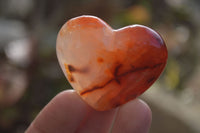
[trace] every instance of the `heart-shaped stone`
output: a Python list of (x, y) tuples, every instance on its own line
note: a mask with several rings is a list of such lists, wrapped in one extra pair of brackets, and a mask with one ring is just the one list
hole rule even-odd
[(57, 42), (57, 54), (60, 65), (65, 75), (72, 86), (82, 98), (86, 102), (95, 109), (101, 111), (108, 110), (123, 104), (133, 99), (142, 94), (145, 90), (149, 88), (159, 76), (163, 70), (166, 64), (168, 54), (167, 53), (167, 49), (164, 42), (158, 33), (147, 27), (140, 25), (132, 25), (116, 30), (114, 30), (102, 20), (93, 16), (81, 16), (69, 20), (61, 29), (58, 35)]

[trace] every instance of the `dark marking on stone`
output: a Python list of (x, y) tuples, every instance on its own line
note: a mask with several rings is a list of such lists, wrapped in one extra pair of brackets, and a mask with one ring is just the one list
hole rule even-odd
[(104, 59), (100, 57), (98, 57), (97, 60), (98, 63), (103, 63), (104, 61)]
[(152, 77), (148, 79), (147, 82), (148, 83), (152, 83), (156, 78), (157, 77)]
[(109, 84), (113, 81), (119, 82), (115, 79), (118, 79), (119, 81), (119, 78), (129, 74), (132, 73), (145, 70), (148, 69), (153, 69), (158, 67), (166, 63), (159, 63), (152, 66), (150, 66), (138, 67), (138, 68), (133, 66), (132, 69), (131, 69), (128, 71), (121, 74), (118, 74), (118, 71), (121, 66), (119, 65), (117, 65), (115, 69), (114, 74), (115, 77), (109, 80), (101, 85), (97, 85), (91, 88), (87, 89), (79, 94), (82, 95), (83, 95), (91, 92), (96, 90), (104, 88), (105, 86)]
[(91, 92), (95, 90), (100, 89), (104, 87), (112, 81), (112, 79), (108, 81), (102, 85), (97, 85), (93, 87), (92, 88), (87, 90), (80, 93), (80, 95), (83, 95), (87, 93)]
[(72, 75), (70, 76), (68, 76), (70, 82), (75, 82), (75, 81)]
[(118, 77), (114, 79), (117, 83), (118, 84), (120, 85), (121, 83)]
[(114, 76), (118, 76), (119, 68), (123, 65), (121, 64), (120, 64), (116, 66), (114, 72)]
[(70, 73), (74, 72), (79, 73), (77, 72), (81, 73), (85, 73), (89, 71), (87, 67), (82, 69), (78, 69), (71, 65), (68, 65), (66, 66), (68, 70)]
[(78, 70), (74, 69), (76, 68), (71, 65), (68, 65), (68, 69), (70, 72), (74, 72)]
[(119, 81), (118, 73), (121, 66), (122, 68), (122, 64), (118, 64), (115, 68), (114, 73), (114, 79), (119, 85), (120, 83), (120, 79)]
[(69, 82), (75, 82), (74, 78), (73, 77), (71, 72), (75, 71), (74, 70), (74, 68), (72, 66), (65, 63), (64, 65), (65, 67), (66, 72)]

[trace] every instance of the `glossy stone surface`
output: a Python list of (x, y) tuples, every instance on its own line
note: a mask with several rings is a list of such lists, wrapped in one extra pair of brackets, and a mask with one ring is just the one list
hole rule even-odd
[(167, 59), (167, 50), (164, 42), (158, 33), (147, 27), (140, 25), (132, 25), (116, 30), (114, 30), (102, 20), (93, 16), (80, 16), (70, 20), (65, 24), (63, 26), (59, 32), (57, 40), (57, 54), (60, 65), (65, 75), (73, 87), (82, 98), (86, 102), (96, 110), (102, 111), (117, 107), (135, 98), (140, 95), (154, 83), (165, 67)]

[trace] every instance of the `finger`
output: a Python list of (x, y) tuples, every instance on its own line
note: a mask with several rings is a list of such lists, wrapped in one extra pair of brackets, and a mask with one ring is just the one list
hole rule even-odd
[(116, 116), (114, 124), (113, 123), (112, 133), (148, 133), (149, 128), (150, 128), (152, 116), (151, 111), (147, 104), (142, 101), (143, 100), (135, 99), (120, 107)]
[(69, 132), (67, 133), (82, 132), (80, 133), (89, 132), (93, 132), (98, 133), (107, 132), (107, 131), (111, 125), (113, 118), (114, 118), (115, 110), (113, 110), (102, 112), (95, 111), (84, 102), (82, 100), (74, 91), (64, 91), (56, 96), (39, 114), (27, 130), (26, 133), (64, 133)]
[[(110, 131), (111, 124), (113, 119), (114, 119), (114, 114), (116, 113), (116, 109), (108, 111), (103, 112), (99, 112), (94, 110), (82, 101), (78, 95), (75, 92), (71, 91), (65, 91), (56, 96), (41, 112), (34, 121), (29, 128), (28, 127), (27, 133), (38, 133), (42, 132), (43, 133), (47, 132), (49, 133), (54, 132), (52, 133), (60, 132), (58, 133), (67, 132), (69, 133), (74, 132), (80, 132), (82, 133), (87, 132), (92, 132), (99, 133), (106, 132)], [(115, 124), (114, 124), (113, 128), (113, 132), (115, 133), (115, 130), (119, 132), (123, 131), (142, 131), (140, 126), (137, 126), (137, 121), (141, 121), (141, 118), (143, 119), (143, 117), (132, 117), (135, 116), (133, 115), (137, 116), (137, 113), (140, 112), (144, 111), (146, 108), (149, 109), (147, 105), (138, 100), (134, 100), (133, 102), (129, 102), (129, 103), (121, 107), (117, 115)], [(131, 116), (135, 121), (136, 125), (132, 126), (128, 126), (127, 127), (126, 122), (131, 122), (132, 124)], [(131, 113), (125, 112), (128, 110), (133, 110), (133, 112)], [(116, 128), (119, 123), (120, 125), (120, 129)], [(143, 130), (144, 132), (146, 128), (144, 126)], [(148, 118), (143, 121), (148, 121)], [(128, 115), (123, 115), (124, 113)], [(146, 113), (148, 114), (148, 110)], [(140, 124), (143, 125), (144, 123)], [(145, 116), (144, 113), (143, 116)], [(142, 105), (144, 106), (139, 106)], [(147, 125), (149, 124), (144, 124)]]

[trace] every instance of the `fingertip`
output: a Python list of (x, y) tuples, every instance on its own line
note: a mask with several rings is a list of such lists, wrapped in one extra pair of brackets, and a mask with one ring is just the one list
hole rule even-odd
[(139, 128), (137, 129), (142, 131), (139, 132), (138, 130), (138, 133), (148, 133), (149, 130), (151, 125), (152, 117), (152, 113), (150, 108), (147, 103), (142, 100), (137, 98), (138, 99), (135, 99), (131, 101), (125, 105), (124, 104), (123, 110), (128, 110), (132, 111), (132, 115), (136, 115), (135, 118), (137, 121), (136, 125), (137, 124), (141, 126), (136, 126)]
[(117, 133), (122, 132), (130, 133), (134, 132), (141, 133), (148, 133), (151, 124), (152, 116), (151, 110), (149, 107), (145, 102), (139, 99), (136, 99), (131, 101), (126, 104), (125, 104), (120, 107), (119, 108), (118, 114), (116, 116), (115, 122), (113, 126), (113, 130), (112, 131)]
[(82, 102), (82, 101), (79, 97), (77, 93), (73, 90), (66, 90), (64, 91), (63, 91), (57, 94), (51, 101), (51, 102), (48, 103), (48, 105), (53, 103), (57, 103), (58, 105), (58, 103), (69, 104), (71, 105), (72, 100), (74, 102)]
[(141, 105), (141, 110), (142, 110), (141, 114), (144, 116), (140, 118), (144, 119), (142, 120), (144, 125), (145, 125), (145, 128), (143, 129), (147, 129), (143, 132), (146, 133), (148, 133), (151, 125), (152, 119), (152, 112), (150, 108), (147, 103), (140, 99), (137, 99)]

